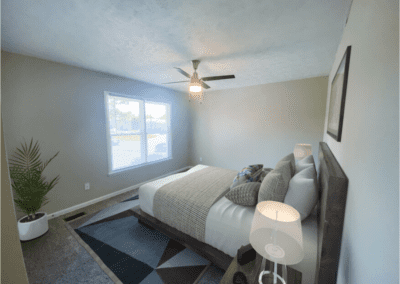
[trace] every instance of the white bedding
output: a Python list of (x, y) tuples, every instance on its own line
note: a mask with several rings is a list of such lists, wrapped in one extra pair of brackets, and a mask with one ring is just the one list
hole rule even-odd
[[(240, 246), (249, 244), (249, 237), (253, 215), (254, 215), (255, 207), (237, 205), (223, 197), (212, 206), (207, 216), (206, 223), (205, 242), (214, 247), (233, 257), (236, 255), (237, 251)], [(313, 283), (316, 266), (317, 256), (317, 224), (316, 215), (312, 214), (302, 222), (303, 242), (305, 257), (299, 264), (289, 266), (301, 272), (302, 272), (302, 283)], [(164, 185), (187, 175), (193, 172), (206, 168), (206, 165), (197, 165), (186, 172), (172, 175), (143, 185), (139, 188), (139, 200), (141, 209), (146, 213), (154, 217), (153, 208), (153, 201), (156, 191)]]

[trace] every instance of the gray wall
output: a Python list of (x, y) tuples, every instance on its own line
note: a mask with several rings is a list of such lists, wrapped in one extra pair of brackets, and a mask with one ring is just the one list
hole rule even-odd
[[(15, 209), (13, 199), (9, 175), (6, 157), (6, 153), (5, 149), (4, 140), (3, 122), (0, 117), (1, 131), (1, 138), (0, 142), (1, 146), (1, 192), (0, 196), (1, 206), (0, 214), (1, 220), (0, 244), (1, 250), (1, 258), (0, 283), (20, 283), (22, 284), (29, 283), (26, 271), (19, 235), (16, 219)], [(1, 108), (1, 87), (0, 89), (0, 110)], [(1, 79), (1, 69), (0, 71), (0, 81)], [(1, 59), (1, 53), (0, 55), (0, 61)]]
[[(87, 70), (53, 62), (6, 52), (2, 52), (2, 114), (4, 126), (4, 133), (7, 152), (10, 156), (25, 138), (28, 142), (32, 137), (41, 141), (43, 158), (47, 159), (60, 150), (60, 154), (50, 164), (45, 174), (50, 178), (60, 174), (61, 179), (58, 185), (48, 193), (49, 203), (42, 209), (50, 214), (148, 180), (181, 168), (188, 165), (189, 128), (188, 101), (182, 93), (137, 81)], [(104, 91), (108, 91), (147, 98), (167, 100), (171, 102), (172, 121), (171, 122), (173, 159), (171, 160), (108, 176), (107, 151), (104, 96)], [(84, 191), (84, 182), (90, 182), (91, 189)]]
[(273, 168), (280, 159), (293, 151), (296, 143), (305, 143), (312, 144), (315, 160), (318, 153), (318, 144), (323, 138), (323, 134), (328, 77), (317, 77), (306, 79), (260, 85), (235, 89), (216, 91), (206, 91), (203, 104), (191, 102), (193, 126), (191, 149), (191, 165), (199, 164), (199, 163), (236, 170), (240, 170), (247, 165), (260, 163), (267, 167)]
[(337, 142), (326, 134), (327, 119), (325, 123), (324, 138), (349, 178), (349, 183), (338, 279), (337, 283), (372, 283), (399, 283), (399, 82), (399, 25), (398, 20), (399, 2), (395, 0), (386, 1), (370, 0), (354, 0), (348, 22), (343, 34), (329, 78), (331, 82), (347, 46), (352, 45), (349, 76), (344, 116), (342, 142)]
[[(18, 283), (25, 284), (29, 283), (28, 280), (23, 256), (16, 219), (14, 204), (12, 196), (12, 193), (6, 157), (4, 143), (1, 143), (1, 211), (0, 209), (1, 217), (1, 243), (0, 241), (1, 249), (1, 274), (0, 283)], [(3, 127), (1, 127), (1, 140), (4, 141), (3, 131)]]

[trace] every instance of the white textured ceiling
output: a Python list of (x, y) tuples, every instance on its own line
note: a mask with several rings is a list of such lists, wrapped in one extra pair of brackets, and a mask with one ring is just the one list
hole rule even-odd
[[(191, 60), (196, 59), (202, 60), (197, 71), (200, 77), (235, 74), (236, 79), (207, 82), (211, 91), (305, 78), (329, 74), (344, 27), (351, 0), (244, 0), (215, 1), (168, 0), (1, 0), (1, 42), (3, 50), (27, 55), (161, 85), (164, 82), (187, 80), (184, 76), (177, 72), (173, 67), (179, 67), (192, 75), (193, 70)], [(187, 91), (187, 84), (162, 85), (176, 90)]]

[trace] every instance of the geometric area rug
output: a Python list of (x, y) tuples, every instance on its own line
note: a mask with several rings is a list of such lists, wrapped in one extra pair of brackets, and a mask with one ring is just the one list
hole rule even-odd
[(225, 272), (191, 250), (156, 230), (148, 228), (138, 223), (138, 219), (132, 214), (130, 209), (139, 205), (139, 200), (134, 197), (105, 209), (97, 213), (90, 219), (74, 230), (81, 240), (85, 242), (95, 254), (113, 274), (119, 279), (118, 283), (166, 284), (190, 284), (219, 283)]

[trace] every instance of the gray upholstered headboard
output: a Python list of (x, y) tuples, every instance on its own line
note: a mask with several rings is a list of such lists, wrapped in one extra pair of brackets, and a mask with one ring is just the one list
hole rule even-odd
[(340, 253), (347, 195), (348, 179), (331, 151), (325, 142), (320, 142), (318, 160), (319, 158), (319, 174), (318, 178), (319, 188), (318, 215), (318, 250), (317, 261), (316, 278), (315, 283), (320, 284), (336, 284)]

